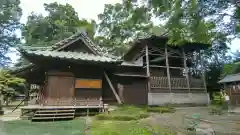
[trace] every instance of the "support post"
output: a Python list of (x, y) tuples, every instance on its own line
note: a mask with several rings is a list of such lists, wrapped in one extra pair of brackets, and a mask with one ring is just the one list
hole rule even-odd
[[(182, 49), (183, 58), (184, 64), (184, 69), (187, 70), (187, 63), (186, 55), (184, 49)], [(185, 73), (187, 73), (186, 77), (188, 90), (190, 93), (190, 87), (189, 76), (188, 71)]]
[(151, 89), (150, 82), (150, 75), (149, 62), (149, 57), (148, 53), (149, 49), (148, 51), (148, 45), (146, 45), (145, 48), (146, 64), (146, 74), (148, 79), (147, 82), (147, 88), (149, 93)]
[(206, 77), (205, 72), (203, 60), (201, 56), (201, 53), (200, 56), (200, 60), (203, 72), (202, 74), (202, 78), (204, 86), (205, 92), (207, 92), (206, 78), (204, 77)]
[(168, 57), (168, 53), (167, 46), (165, 46), (165, 55), (166, 59), (167, 73), (168, 83), (170, 94), (172, 89), (171, 86), (171, 82), (170, 78), (171, 80), (170, 75), (169, 62)]
[(119, 104), (123, 103), (122, 102), (119, 97), (116, 91), (111, 82), (111, 81), (108, 76), (106, 72), (104, 70), (104, 75), (108, 83), (116, 98)]
[(28, 104), (29, 96), (30, 84), (28, 84), (27, 83), (26, 88), (24, 92), (25, 97), (24, 98), (24, 105), (27, 106)]

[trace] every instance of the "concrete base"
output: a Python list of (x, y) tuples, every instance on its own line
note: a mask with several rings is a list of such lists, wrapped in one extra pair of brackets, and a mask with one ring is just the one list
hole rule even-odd
[(209, 94), (207, 93), (148, 93), (148, 105), (156, 105), (173, 104), (197, 104), (201, 105), (208, 104), (210, 103)]

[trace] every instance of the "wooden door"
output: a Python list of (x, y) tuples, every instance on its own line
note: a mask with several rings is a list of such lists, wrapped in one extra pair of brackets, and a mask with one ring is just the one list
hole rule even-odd
[(60, 76), (48, 76), (47, 89), (46, 96), (45, 94), (46, 100), (48, 105), (57, 105), (61, 103), (64, 103), (65, 105), (64, 101), (68, 101), (73, 99), (74, 95), (74, 77)]

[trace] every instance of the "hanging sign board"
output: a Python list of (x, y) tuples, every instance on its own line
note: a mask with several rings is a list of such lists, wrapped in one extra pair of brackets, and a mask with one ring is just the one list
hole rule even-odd
[(75, 88), (93, 88), (97, 89), (102, 88), (102, 80), (98, 79), (76, 79), (75, 84)]

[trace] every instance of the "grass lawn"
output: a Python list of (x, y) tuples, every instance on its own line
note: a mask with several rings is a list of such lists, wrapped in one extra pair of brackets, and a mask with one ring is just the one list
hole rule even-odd
[(32, 122), (28, 120), (11, 121), (5, 122), (2, 124), (4, 128), (3, 129), (6, 134), (7, 135), (84, 135), (85, 125), (85, 120), (81, 119), (74, 119), (76, 120), (64, 121), (46, 122)]
[(92, 125), (90, 129), (90, 134), (93, 135), (152, 135), (152, 132), (148, 129), (145, 127), (144, 127), (135, 121), (127, 121), (129, 122), (123, 121), (95, 121)]
[(91, 128), (90, 126), (90, 135), (155, 135), (153, 134), (160, 135), (176, 135), (176, 133), (175, 132), (171, 132), (159, 127), (158, 128), (152, 127), (147, 126), (142, 123), (140, 123), (137, 121), (94, 121), (92, 124)]
[[(109, 113), (109, 114), (105, 113), (92, 117), (92, 122), (89, 126), (89, 131), (88, 131), (90, 135), (153, 135), (154, 133), (158, 134), (171, 135), (177, 135), (173, 132), (170, 132), (160, 127), (154, 127), (151, 125), (146, 126), (146, 124), (139, 120), (145, 118), (150, 115), (148, 111), (153, 112), (163, 112), (161, 108), (156, 108), (152, 110), (143, 107), (125, 106), (121, 106), (115, 111)], [(74, 119), (76, 120), (66, 121), (44, 122), (32, 122), (28, 120), (10, 121), (5, 122), (1, 122), (0, 125), (3, 125), (5, 134), (8, 135), (84, 135), (85, 129), (86, 127), (84, 119)]]

